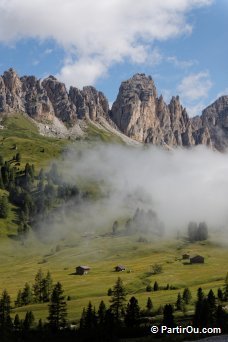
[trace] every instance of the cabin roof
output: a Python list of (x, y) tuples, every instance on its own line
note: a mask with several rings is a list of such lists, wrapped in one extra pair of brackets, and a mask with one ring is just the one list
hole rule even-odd
[(80, 268), (86, 270), (90, 270), (90, 267), (88, 266), (80, 266), (82, 265), (78, 266), (75, 268)]

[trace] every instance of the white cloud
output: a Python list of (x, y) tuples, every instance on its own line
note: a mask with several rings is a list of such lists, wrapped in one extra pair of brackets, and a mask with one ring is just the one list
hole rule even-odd
[[(155, 40), (164, 40), (184, 34), (189, 34), (192, 28), (186, 19), (186, 14), (194, 8), (211, 4), (212, 0), (142, 0), (138, 2), (131, 0), (83, 0), (35, 0), (31, 1), (25, 0), (0, 0), (0, 42), (10, 43), (15, 42), (23, 38), (37, 38), (41, 40), (52, 39), (65, 49), (66, 55), (70, 54), (72, 61), (65, 64), (59, 74), (67, 84), (71, 83), (75, 85), (95, 82), (99, 77), (105, 74), (110, 66), (127, 58), (137, 63), (144, 63), (148, 57), (148, 48)], [(84, 66), (85, 70), (78, 70)]]
[(76, 85), (81, 88), (86, 85), (94, 84), (98, 78), (105, 75), (107, 71), (107, 66), (99, 60), (99, 58), (82, 58), (76, 62), (70, 61), (66, 62), (58, 75), (56, 75), (59, 79), (63, 80), (68, 85)]
[(190, 68), (192, 66), (198, 63), (196, 60), (180, 60), (175, 56), (169, 56), (168, 58), (167, 56), (167, 61), (171, 63), (175, 66), (182, 69)]
[(207, 97), (209, 91), (212, 86), (212, 83), (208, 72), (198, 72), (200, 73), (191, 74), (186, 77), (183, 78), (177, 89), (182, 99), (189, 101), (192, 101)]

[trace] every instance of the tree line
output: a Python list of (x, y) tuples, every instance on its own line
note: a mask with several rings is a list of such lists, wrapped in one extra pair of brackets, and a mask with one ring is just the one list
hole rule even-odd
[[(11, 300), (8, 292), (4, 290), (0, 299), (0, 340), (5, 342), (16, 341), (60, 341), (64, 340), (71, 341), (77, 340), (78, 341), (116, 341), (121, 338), (125, 338), (146, 336), (150, 334), (151, 318), (161, 314), (160, 318), (155, 321), (157, 325), (165, 325), (168, 327), (174, 327), (181, 324), (183, 326), (192, 325), (199, 328), (212, 327), (221, 327), (223, 333), (228, 333), (228, 315), (222, 304), (228, 301), (228, 273), (223, 288), (218, 290), (217, 297), (211, 289), (206, 295), (200, 287), (197, 292), (197, 299), (195, 302), (195, 310), (193, 315), (186, 315), (186, 305), (193, 304), (191, 291), (186, 287), (181, 295), (179, 292), (175, 304), (168, 303), (156, 310), (150, 297), (148, 297), (146, 304), (145, 309), (140, 308), (137, 298), (133, 295), (127, 302), (127, 291), (120, 277), (117, 280), (112, 289), (112, 293), (108, 307), (102, 299), (97, 310), (90, 301), (82, 312), (79, 324), (71, 324), (67, 319), (67, 303), (62, 284), (59, 282), (53, 285), (50, 293), (48, 305), (48, 315), (45, 322), (41, 320), (35, 324), (35, 318), (33, 312), (28, 310), (23, 320), (16, 314), (12, 320), (11, 305)], [(47, 278), (40, 269), (35, 278), (33, 289), (37, 302), (44, 302), (43, 289), (40, 285)], [(175, 318), (175, 311), (183, 311), (184, 315), (182, 320)]]
[(198, 224), (195, 222), (189, 222), (188, 227), (188, 237), (191, 242), (207, 240), (208, 238), (208, 227), (206, 223), (207, 222), (201, 222)]

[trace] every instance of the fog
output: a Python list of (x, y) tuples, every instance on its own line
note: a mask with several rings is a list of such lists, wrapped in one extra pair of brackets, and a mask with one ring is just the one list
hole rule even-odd
[[(153, 209), (164, 224), (166, 233), (173, 232), (180, 230), (186, 231), (188, 221), (206, 221), (209, 227), (213, 229), (226, 228), (228, 220), (228, 155), (213, 151), (201, 146), (190, 149), (177, 149), (170, 151), (154, 147), (132, 147), (116, 145), (99, 145), (95, 144), (72, 149), (64, 156), (64, 160), (58, 163), (61, 174), (64, 180), (73, 184), (96, 184), (99, 190), (99, 194), (96, 199), (84, 200), (78, 204), (71, 202), (64, 206), (58, 219), (53, 214), (47, 225), (52, 226), (58, 234), (72, 231), (76, 232), (82, 230), (89, 234), (93, 231), (99, 229), (110, 231), (114, 220), (125, 219), (133, 216), (137, 208), (146, 210)], [(42, 225), (46, 232), (47, 223)]]

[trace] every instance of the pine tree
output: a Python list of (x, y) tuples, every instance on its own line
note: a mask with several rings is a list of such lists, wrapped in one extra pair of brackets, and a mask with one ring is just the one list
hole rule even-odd
[(9, 179), (8, 172), (8, 168), (6, 162), (1, 168), (1, 174), (3, 182), (5, 189), (8, 185)]
[(6, 196), (4, 196), (0, 198), (0, 218), (7, 218), (8, 216), (9, 207), (8, 200)]
[(83, 309), (80, 320), (80, 330), (84, 330), (85, 328), (85, 322), (86, 310), (84, 307)]
[(127, 327), (135, 326), (139, 323), (140, 313), (140, 309), (138, 304), (138, 300), (133, 296), (134, 297), (131, 297), (129, 302), (127, 305), (127, 307), (125, 317), (125, 323)]
[(183, 297), (182, 297), (185, 304), (190, 304), (192, 297), (191, 293), (189, 289), (190, 288), (185, 288), (183, 292)]
[(153, 307), (153, 305), (152, 301), (150, 297), (148, 297), (146, 307), (148, 311), (152, 311)]
[(45, 278), (43, 280), (43, 300), (44, 302), (48, 302), (50, 299), (51, 294), (53, 285), (53, 283), (50, 272), (48, 271)]
[(22, 305), (27, 305), (31, 303), (32, 303), (32, 292), (30, 287), (28, 283), (26, 283), (21, 295)]
[(198, 327), (202, 327), (202, 316), (204, 313), (205, 312), (207, 314), (205, 309), (207, 305), (207, 300), (205, 304), (205, 298), (204, 294), (202, 290), (202, 288), (199, 288), (197, 292), (197, 300), (195, 306), (195, 312), (193, 322), (194, 322), (194, 326)]
[(207, 240), (208, 238), (208, 228), (206, 222), (201, 222), (199, 223), (198, 232), (198, 240), (202, 241), (203, 240)]
[(5, 188), (3, 182), (1, 172), (0, 174), (0, 189), (4, 189)]
[(223, 292), (221, 288), (219, 288), (217, 292), (217, 296), (219, 301), (222, 302), (223, 300)]
[(49, 308), (49, 317), (48, 315), (49, 326), (54, 330), (58, 330), (66, 325), (67, 309), (67, 305), (64, 299), (63, 291), (61, 283), (58, 282), (54, 287), (52, 292), (51, 297)]
[(14, 331), (18, 332), (19, 331), (21, 327), (21, 323), (19, 317), (18, 313), (17, 315), (16, 313), (14, 320), (13, 327), (14, 325)]
[(190, 241), (192, 242), (197, 240), (197, 233), (198, 229), (197, 224), (196, 222), (189, 222), (188, 227), (188, 236)]
[(84, 321), (84, 328), (88, 330), (91, 330), (95, 328), (97, 323), (97, 319), (95, 310), (92, 306), (91, 302), (89, 302), (88, 306), (85, 312)]
[(15, 300), (15, 306), (18, 307), (22, 306), (22, 291), (20, 290), (18, 290), (16, 302)]
[(164, 306), (163, 317), (163, 325), (166, 325), (168, 327), (175, 327), (176, 325), (174, 321), (173, 311), (174, 311), (172, 306), (171, 304), (167, 304)]
[(103, 299), (100, 303), (97, 314), (98, 314), (98, 324), (101, 326), (103, 326), (105, 321), (106, 309), (106, 307), (104, 302)]
[(7, 291), (5, 290), (4, 290), (1, 297), (0, 302), (0, 330), (2, 329), (3, 331), (6, 327), (8, 322), (9, 322), (11, 306), (10, 308), (10, 297)]
[(44, 302), (43, 301), (44, 283), (44, 278), (43, 273), (41, 269), (39, 269), (38, 272), (35, 277), (35, 282), (33, 286), (34, 300), (38, 303)]
[(32, 324), (33, 324), (35, 319), (32, 311), (27, 311), (25, 317), (25, 318), (23, 322), (23, 330), (27, 331), (31, 329)]
[(178, 310), (183, 311), (184, 305), (184, 303), (180, 293), (178, 293), (176, 304), (177, 311)]
[(126, 295), (126, 291), (123, 285), (123, 283), (120, 277), (118, 277), (117, 281), (113, 288), (113, 290), (112, 297), (110, 301), (111, 303), (110, 308), (115, 317), (116, 321), (119, 321), (125, 308)]
[(208, 321), (209, 325), (213, 325), (215, 323), (216, 317), (216, 309), (217, 311), (216, 299), (213, 291), (211, 290), (210, 290), (207, 297), (208, 309)]
[(157, 282), (158, 281), (155, 281), (154, 285), (153, 289), (154, 287), (154, 291), (158, 291), (159, 290), (159, 286)]
[(198, 302), (202, 302), (202, 301), (205, 297), (204, 293), (203, 292), (202, 288), (198, 288), (197, 294), (197, 298)]

